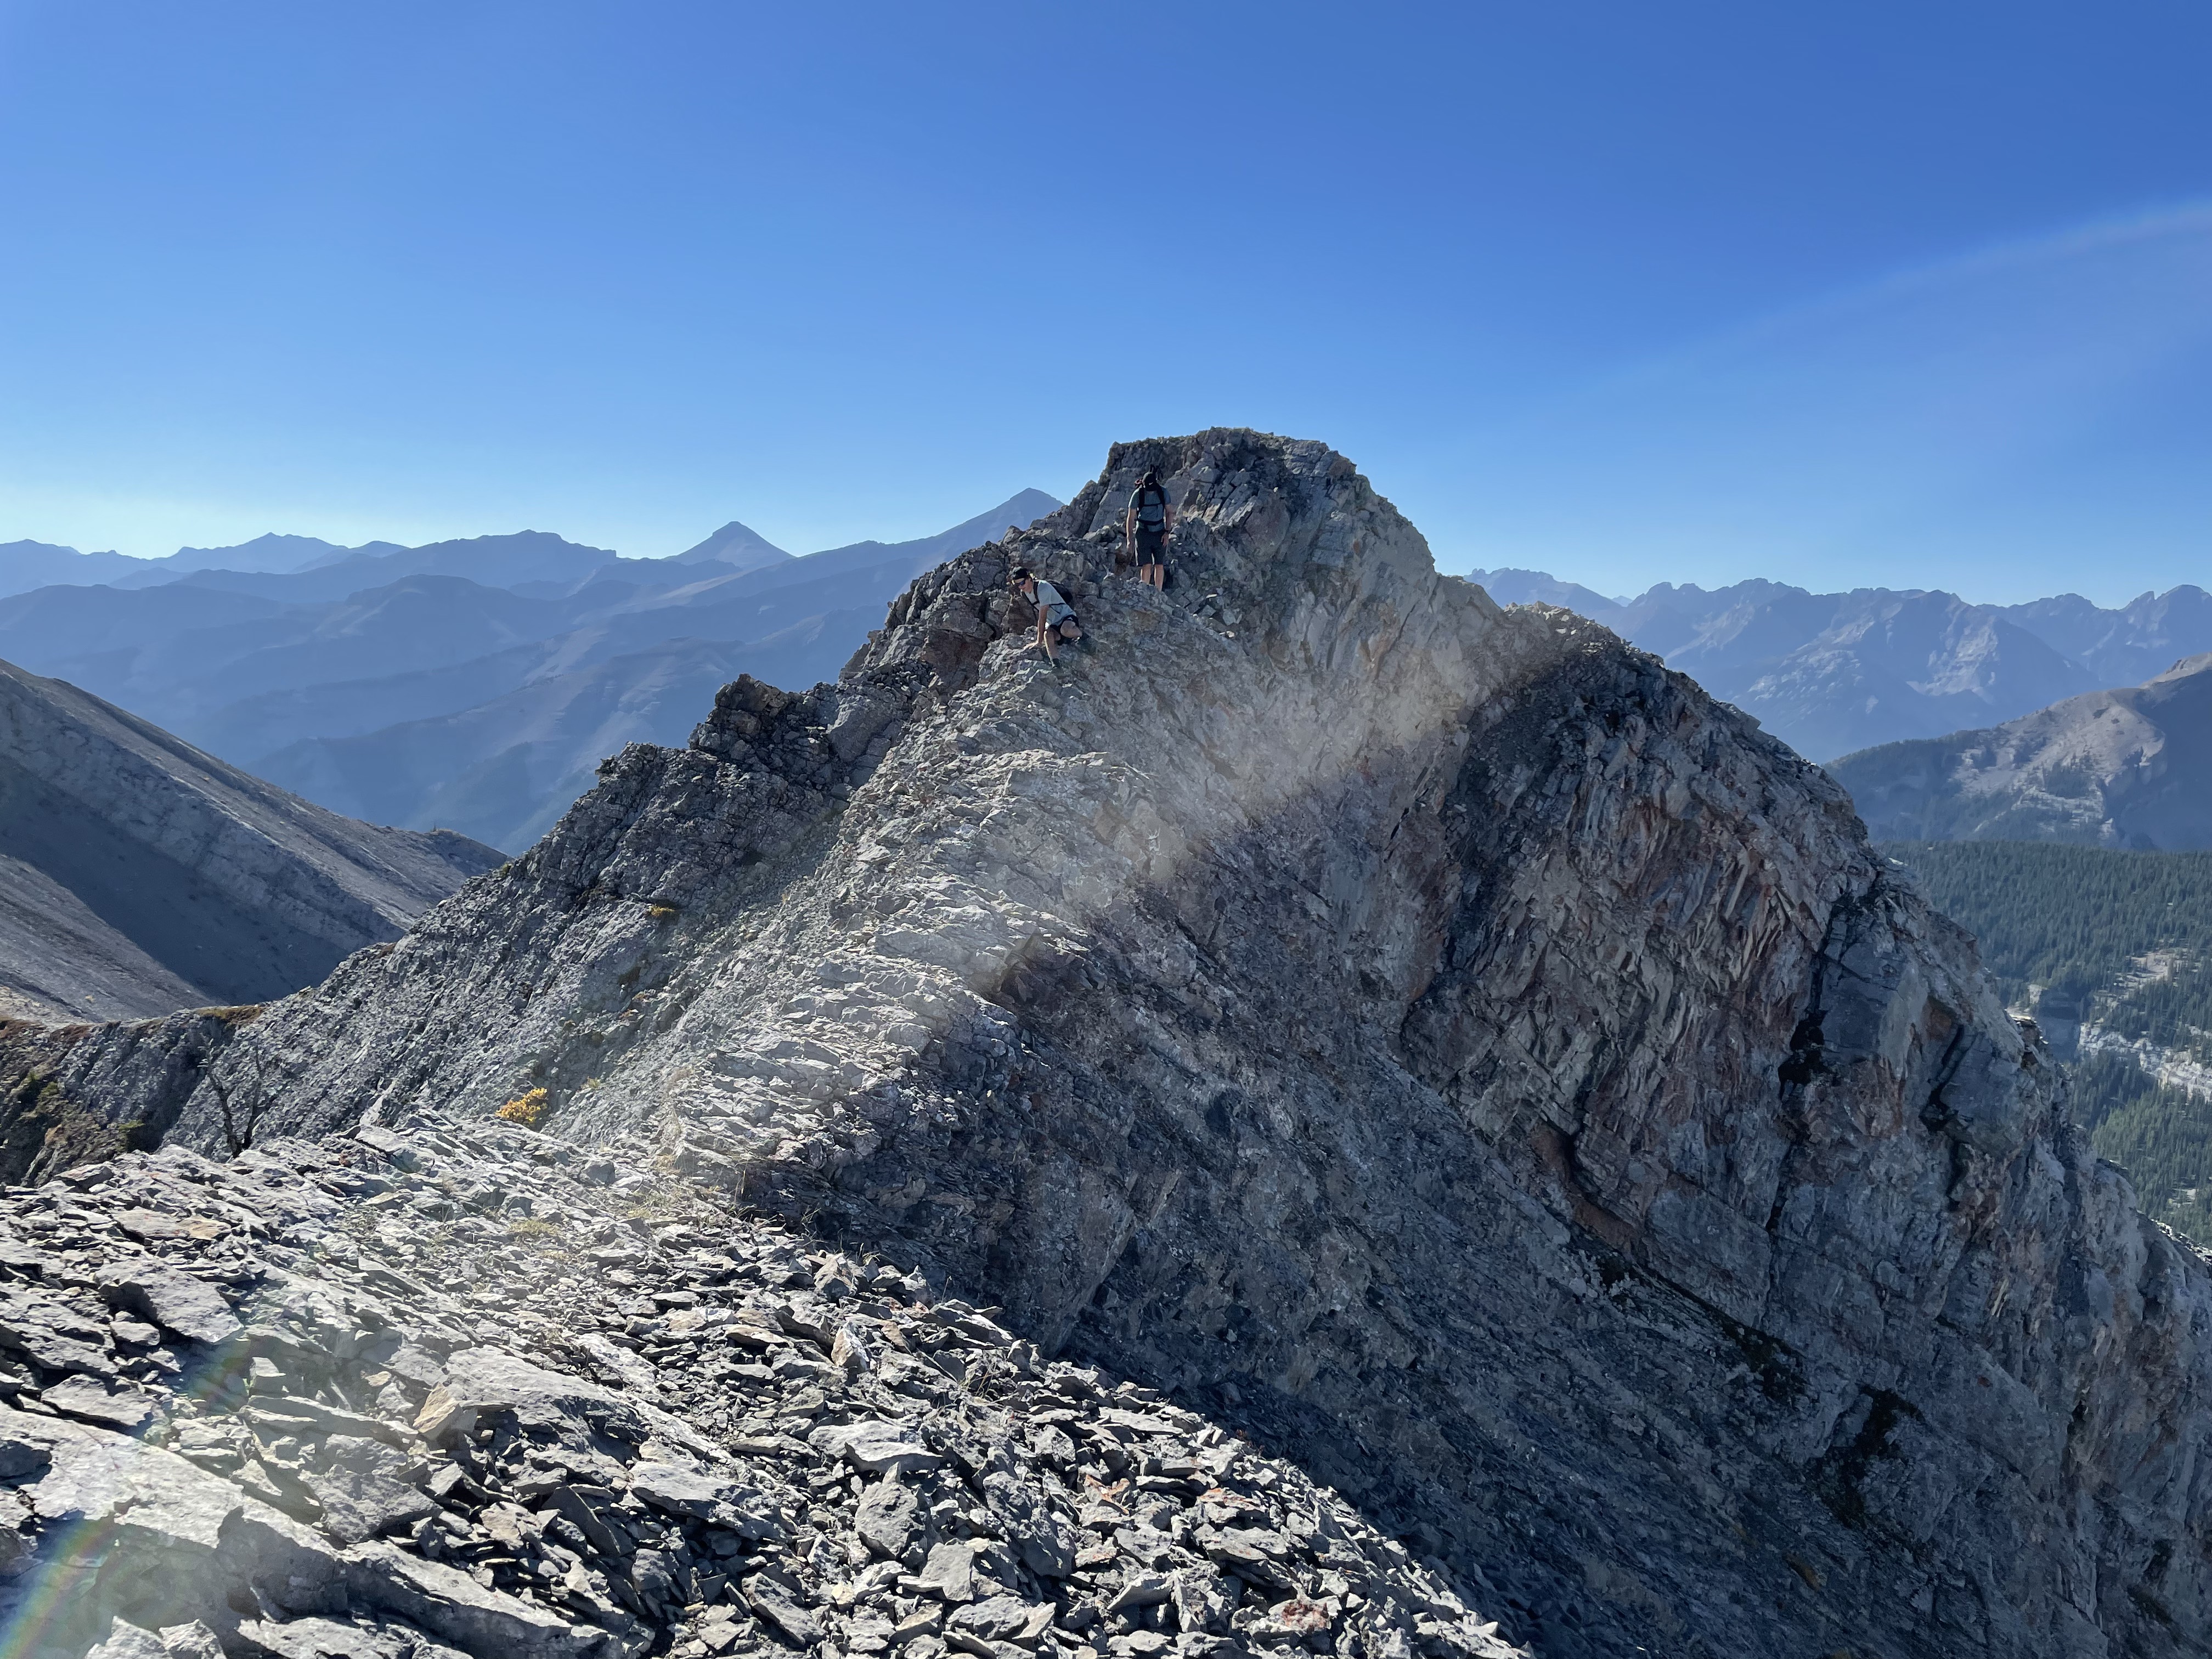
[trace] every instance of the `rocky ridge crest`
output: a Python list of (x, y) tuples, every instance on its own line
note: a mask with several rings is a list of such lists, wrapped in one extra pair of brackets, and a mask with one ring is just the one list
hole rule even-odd
[[(244, 1024), (9, 1034), (10, 1071), (199, 1149), (437, 1110), (484, 1116), (524, 1086), (548, 1089), (559, 1132), (585, 1143), (651, 1124), (670, 1168), (830, 1237), (917, 1265), (1049, 1353), (1106, 1359), (1177, 1401), (1242, 1425), (1494, 1595), (1483, 1610), (1544, 1654), (2184, 1654), (2207, 1637), (2205, 1436), (2212, 1282), (2198, 1256), (2139, 1217), (2124, 1177), (2091, 1156), (2038, 1036), (2004, 1015), (1966, 938), (1871, 849), (1841, 790), (1746, 719), (1593, 624), (1437, 575), (1418, 532), (1325, 447), (1224, 431), (1123, 447), (1065, 510), (920, 579), (836, 684), (795, 695), (739, 680), (681, 752), (633, 746), (532, 854), (436, 909), (403, 941)], [(1149, 464), (1179, 501), (1177, 587), (1153, 595), (1114, 571), (1121, 503)], [(1020, 559), (1070, 593), (1091, 637), (1059, 665), (1035, 657), (1005, 574)], [(21, 1169), (58, 1161), (18, 1139)]]

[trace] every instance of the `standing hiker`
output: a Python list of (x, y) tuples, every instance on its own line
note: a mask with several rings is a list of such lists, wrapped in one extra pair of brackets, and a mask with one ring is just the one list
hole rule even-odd
[(1131, 496), (1125, 517), (1125, 545), (1133, 549), (1139, 582), (1148, 582), (1164, 592), (1166, 577), (1165, 547), (1173, 526), (1174, 511), (1158, 479), (1156, 469), (1148, 468)]
[(1056, 660), (1054, 649), (1054, 639), (1072, 642), (1082, 637), (1082, 629), (1072, 606), (1053, 584), (1037, 578), (1027, 567), (1017, 566), (1011, 574), (1011, 584), (1036, 607), (1036, 643), (1042, 647), (1048, 659)]

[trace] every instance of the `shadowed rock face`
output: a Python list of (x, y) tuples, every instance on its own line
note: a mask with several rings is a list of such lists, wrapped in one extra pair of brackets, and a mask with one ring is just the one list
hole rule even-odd
[[(1547, 1655), (2185, 1654), (2207, 1641), (2204, 1431), (2212, 1283), (2066, 1121), (2045, 1050), (2004, 1015), (1961, 934), (1875, 856), (1838, 787), (1692, 684), (1567, 612), (1498, 606), (1432, 568), (1419, 534), (1325, 447), (1223, 431), (1125, 447), (1067, 509), (918, 580), (837, 684), (798, 696), (739, 680), (681, 752), (635, 747), (506, 879), (472, 885), (400, 942), (237, 1029), (179, 1023), (15, 1039), (7, 1067), (197, 1147), (429, 1108), (486, 1113), (527, 1084), (548, 1088), (562, 1131), (588, 1140), (653, 1121), (675, 1166), (851, 1241), (925, 1261), (1048, 1350), (1100, 1358), (1247, 1425), (1493, 1589), (1511, 1633)], [(1181, 504), (1173, 588), (1157, 596), (1114, 572), (1122, 504), (1147, 464)], [(1003, 586), (1016, 559), (1060, 585), (1091, 636), (1054, 666), (1025, 651), (1030, 612)]]

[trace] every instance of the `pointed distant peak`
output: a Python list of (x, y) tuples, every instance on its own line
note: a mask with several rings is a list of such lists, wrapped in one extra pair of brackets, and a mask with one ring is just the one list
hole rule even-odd
[(730, 521), (695, 546), (672, 557), (672, 563), (723, 563), (741, 571), (774, 564), (792, 556), (738, 520)]
[(1044, 491), (1026, 488), (1000, 504), (933, 537), (925, 538), (911, 545), (941, 550), (944, 555), (963, 551), (970, 547), (1000, 540), (1008, 529), (1024, 529), (1048, 514), (1057, 511), (1065, 504)]
[(1047, 492), (1033, 488), (1026, 488), (1010, 498), (994, 511), (1006, 516), (1018, 527), (1025, 527), (1037, 518), (1058, 510), (1066, 504)]

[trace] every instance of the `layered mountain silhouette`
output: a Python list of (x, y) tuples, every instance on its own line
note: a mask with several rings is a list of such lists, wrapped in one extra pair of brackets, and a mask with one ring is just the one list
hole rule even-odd
[(501, 859), (495, 850), (457, 835), (388, 829), (344, 818), (216, 761), (148, 722), (76, 689), (0, 662), (0, 1015), (42, 1018), (117, 1018), (207, 1005), (258, 1002), (316, 981), (353, 951), (397, 937), (417, 915)]
[(332, 600), (415, 575), (441, 575), (465, 580), (489, 587), (542, 593), (564, 590), (611, 567), (654, 565), (655, 561), (624, 560), (609, 550), (571, 543), (550, 532), (526, 531), (387, 550), (341, 550), (342, 555), (287, 571), (245, 571), (210, 567), (177, 577), (176, 583), (258, 595), (292, 604)]
[(151, 586), (195, 572), (211, 570), (256, 573), (283, 573), (319, 568), (355, 557), (370, 557), (406, 550), (398, 543), (374, 541), (357, 546), (347, 546), (296, 534), (267, 533), (243, 544), (213, 548), (184, 547), (167, 557), (147, 562), (149, 568), (126, 579), (126, 586)]
[(1662, 583), (1631, 599), (1613, 599), (1536, 571), (1500, 570), (1472, 573), (1501, 603), (1541, 602), (1577, 611), (1667, 659), (1810, 757), (1823, 760), (1881, 744), (1996, 724), (2086, 691), (2140, 683), (2185, 656), (2212, 650), (2212, 594), (2188, 585), (2106, 610), (2075, 594), (2009, 606), (1974, 605), (1950, 592), (1869, 589), (1830, 594), (1759, 580), (1715, 590)]
[[(714, 677), (742, 672), (793, 686), (830, 676), (882, 622), (885, 605), (919, 572), (1055, 509), (1054, 497), (1028, 489), (937, 535), (896, 544), (867, 541), (794, 556), (735, 520), (670, 560), (631, 559), (538, 531), (400, 548), (270, 535), (235, 549), (183, 549), (169, 561), (134, 561), (23, 542), (0, 550), (0, 584), (46, 584), (0, 599), (0, 654), (145, 712), (198, 745), (343, 812), (422, 829), (442, 823), (513, 851), (541, 834), (622, 742), (682, 740), (682, 701)], [(1869, 589), (1830, 594), (1759, 580), (1715, 590), (1662, 583), (1632, 599), (1613, 598), (1534, 570), (1472, 573), (1502, 603), (1547, 603), (1583, 613), (1662, 656), (1812, 758), (1831, 758), (1886, 743), (1986, 728), (2087, 691), (2142, 682), (2189, 653), (2212, 650), (2212, 595), (2190, 586), (2106, 610), (2071, 594), (2014, 606), (1978, 605), (1950, 592)]]
[(349, 548), (310, 537), (271, 533), (240, 544), (217, 548), (185, 547), (163, 558), (141, 559), (111, 551), (82, 553), (73, 548), (26, 540), (0, 544), (0, 597), (55, 584), (103, 584), (127, 587), (159, 586), (198, 571), (220, 570), (240, 573), (284, 573), (302, 570), (356, 556), (368, 556), (404, 551), (396, 543), (376, 542)]
[(1939, 738), (1886, 744), (1844, 757), (1827, 769), (1850, 790), (1872, 834), (1885, 839), (2038, 841), (2143, 850), (2212, 849), (2212, 653), (2186, 659), (2140, 686), (2087, 694), (1993, 727), (1954, 732)]
[[(243, 550), (184, 550), (176, 558), (194, 566), (154, 582), (51, 585), (0, 599), (0, 655), (150, 715), (191, 743), (339, 811), (422, 830), (442, 824), (510, 851), (528, 845), (588, 784), (598, 763), (629, 741), (681, 742), (712, 689), (742, 671), (796, 684), (835, 673), (915, 574), (1058, 507), (1043, 491), (1027, 490), (943, 532), (902, 543), (866, 542), (792, 556), (735, 522), (673, 560), (630, 559), (537, 531), (401, 548), (340, 549), (306, 538), (266, 537)], [(233, 568), (216, 556), (230, 550), (245, 554)]]
[(82, 553), (73, 548), (26, 539), (0, 544), (0, 597), (56, 584), (80, 585), (122, 581), (149, 563), (114, 552)]

